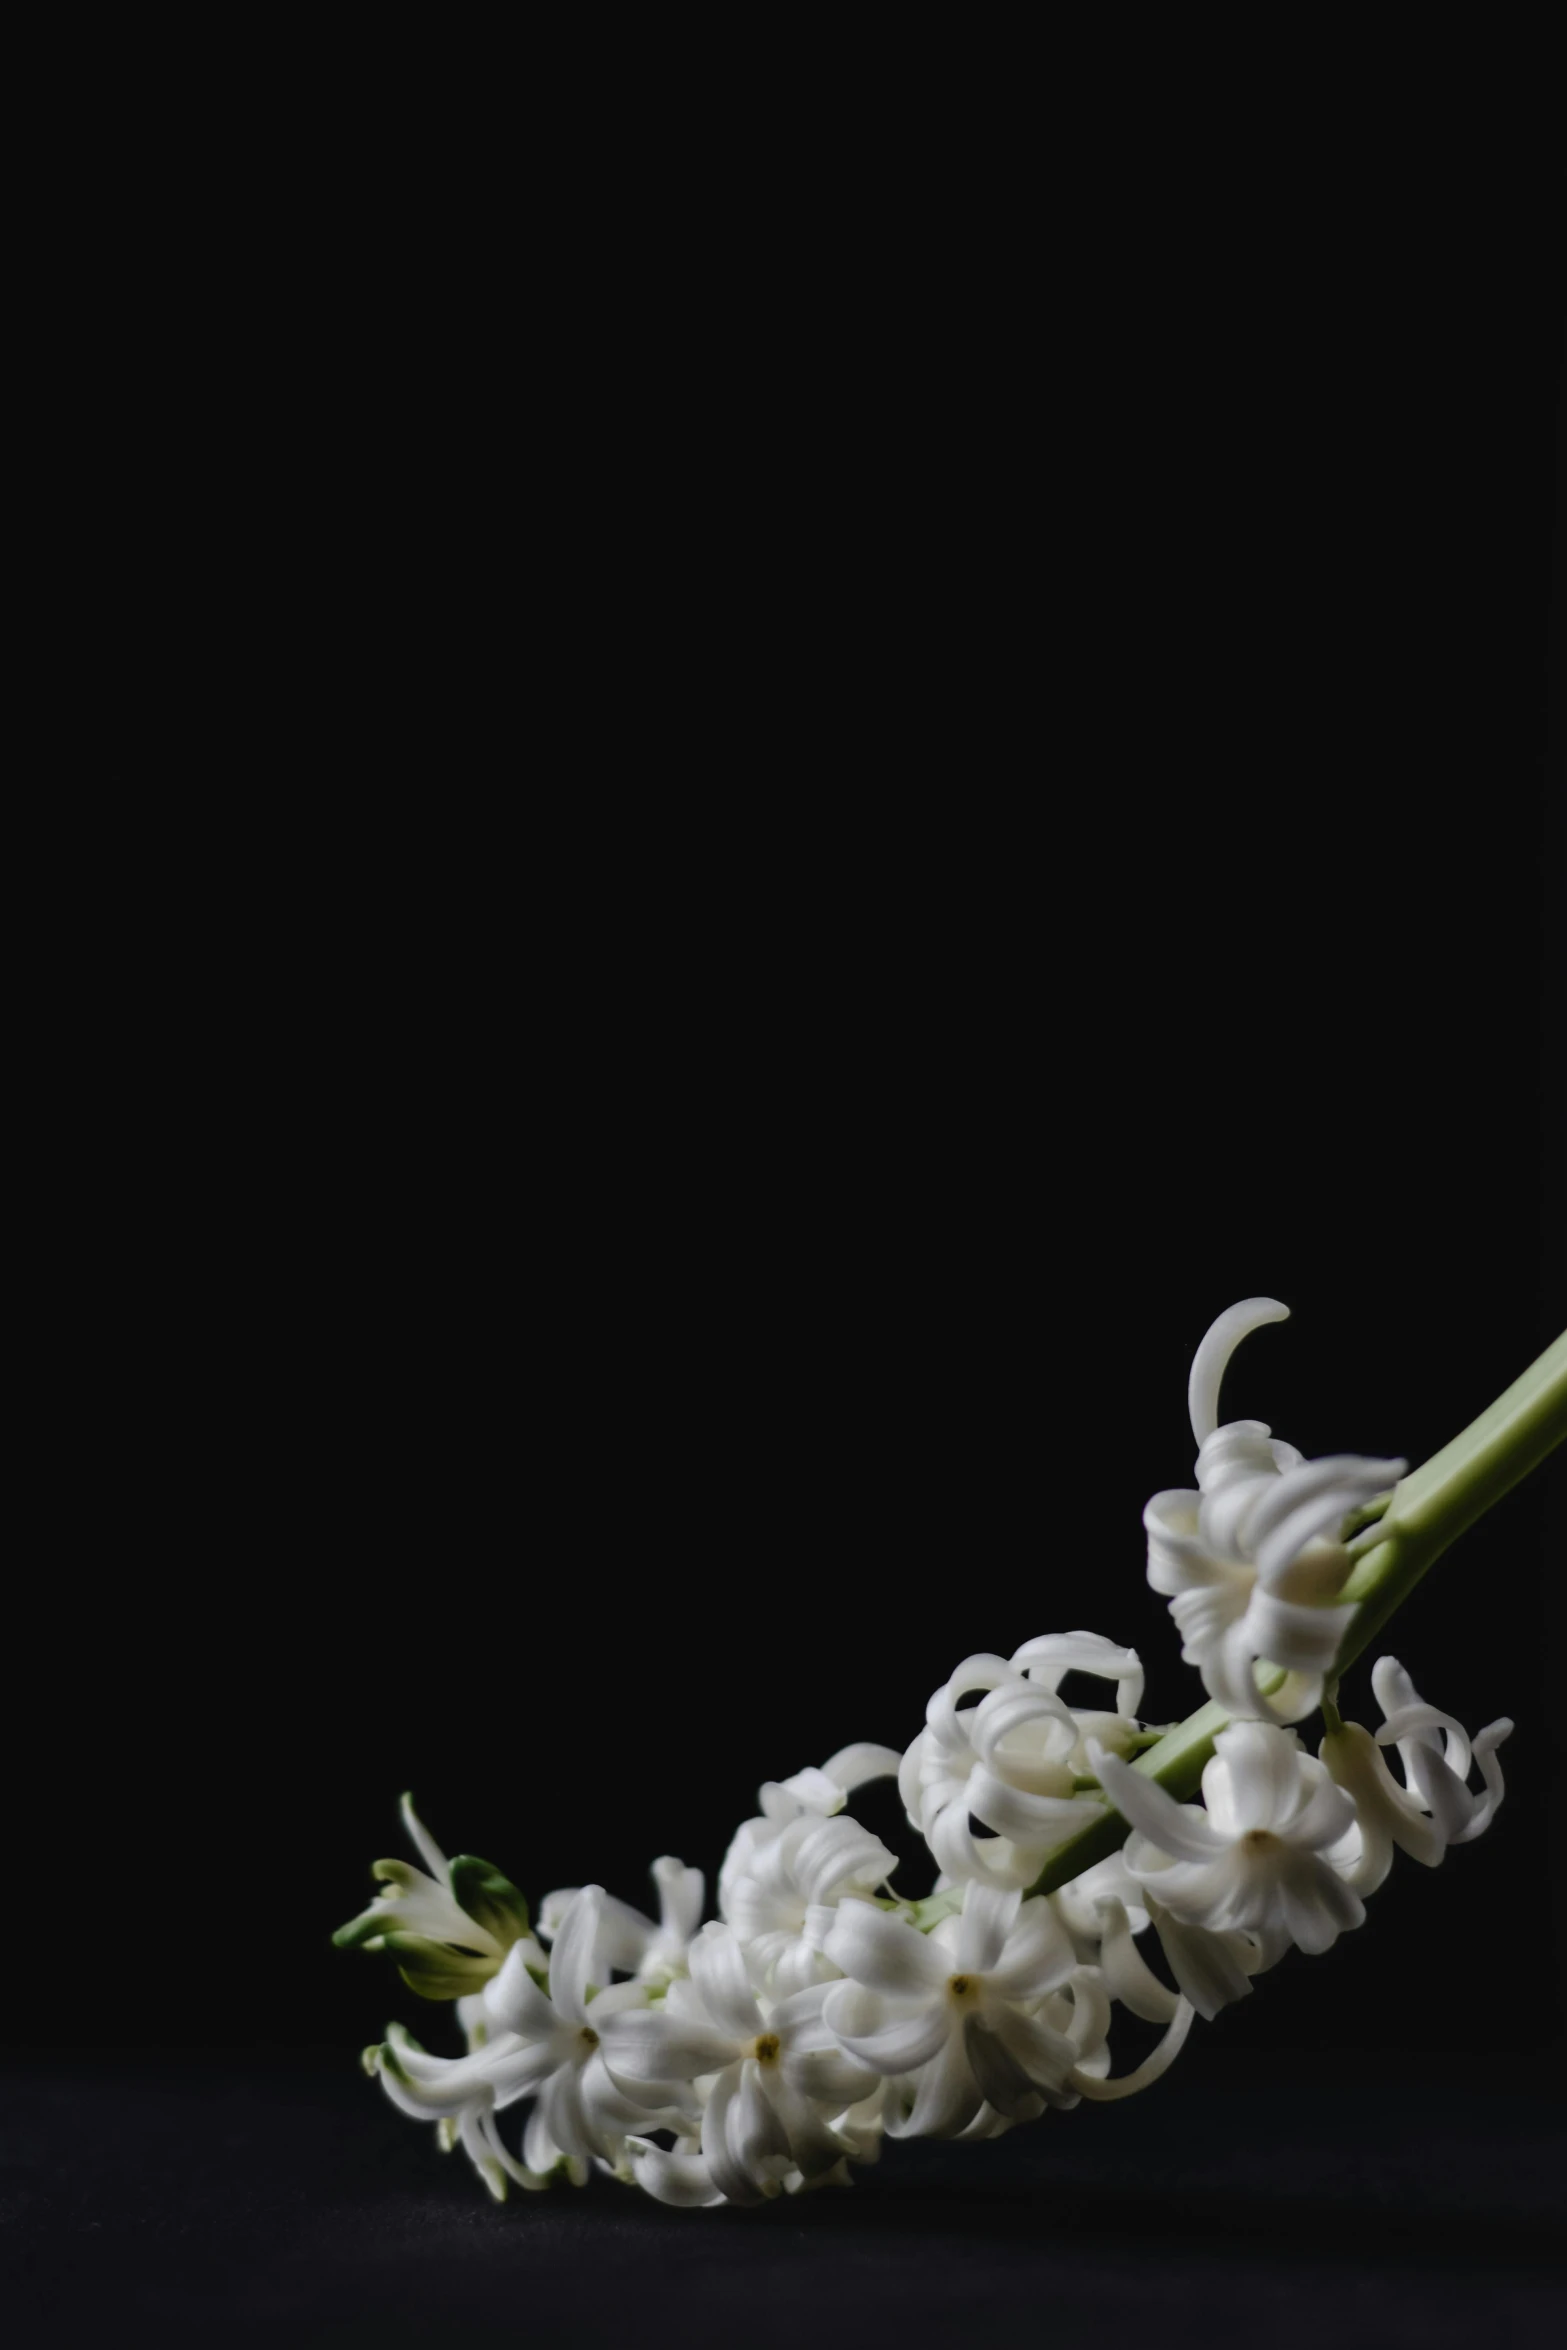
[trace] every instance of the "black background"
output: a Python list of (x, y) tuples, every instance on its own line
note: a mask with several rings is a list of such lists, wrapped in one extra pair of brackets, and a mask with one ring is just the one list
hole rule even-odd
[[(493, 377), (482, 332), (428, 435), (380, 378), (399, 353), (390, 307), (325, 324), (305, 411), (271, 402), (223, 497), (246, 584), (199, 628), (201, 694), (160, 720), (156, 678), (122, 737), (127, 778), (193, 747), (222, 782), (206, 815), (131, 794), (123, 847), (139, 878), (126, 946), (83, 982), (73, 1086), (88, 1145), (61, 1149), (46, 1420), (69, 1456), (18, 1649), (47, 1729), (19, 1783), (92, 1901), (5, 2006), (15, 2050), (153, 2050), (153, 2079), (354, 2052), (415, 2003), (381, 1962), (331, 1952), (410, 1786), (443, 1843), (492, 1857), (531, 1894), (594, 1877), (634, 1901), (666, 1849), (713, 1870), (758, 1787), (860, 1736), (902, 1745), (961, 1656), (1082, 1624), (1140, 1647), (1155, 1719), (1200, 1700), (1143, 1572), (1142, 1502), (1190, 1475), (1185, 1370), (1214, 1312), (1266, 1290), (1295, 1313), (1245, 1346), (1224, 1399), (1303, 1448), (1426, 1456), (1519, 1372), (1563, 1324), (1560, 537), (1551, 587), (1561, 311), (1477, 240), (1419, 258), (1358, 250), (1265, 300), (1244, 268), (1191, 273), (1151, 233), (1109, 277), (1056, 258), (1027, 285), (954, 245), (816, 290), (771, 274), (696, 351), (679, 291), (616, 338), (564, 338), (541, 381)], [(1290, 1961), (1189, 2047), (1181, 2076), (1318, 2078), (1376, 2051), (1442, 2104), (1559, 2054), (1561, 1916), (1549, 1884), (1563, 1530), (1559, 1465), (1466, 1536), (1387, 1638), (1428, 1696), (1471, 1726), (1512, 1713), (1508, 1803), (1493, 1834), (1430, 1877), (1406, 1863), (1331, 1956)], [(388, 2121), (363, 2088), (367, 2179)], [(1288, 2114), (1270, 2105), (1261, 2140), (1288, 2156)]]

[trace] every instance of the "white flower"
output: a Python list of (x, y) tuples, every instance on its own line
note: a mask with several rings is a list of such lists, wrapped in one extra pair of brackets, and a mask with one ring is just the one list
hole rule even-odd
[[(796, 2170), (806, 2180), (835, 2168), (851, 2146), (830, 2127), (830, 2119), (874, 2090), (875, 2074), (844, 2056), (821, 2017), (828, 1986), (810, 1987), (762, 2011), (733, 1929), (715, 1922), (690, 1945), (690, 1979), (673, 1984), (661, 2007), (617, 2014), (604, 2027), (604, 2053), (611, 2072), (628, 2094), (666, 2103), (672, 2084), (693, 2083), (704, 2093), (699, 2152), (711, 2189), (733, 2203), (752, 2204), (776, 2195)], [(675, 2183), (693, 2200), (701, 2183), (689, 2153)], [(654, 2174), (669, 2185), (666, 2165)]]
[[(1086, 1744), (1091, 1736), (1113, 1749), (1135, 1737), (1143, 1677), (1137, 1655), (1092, 1633), (1078, 1632), (1027, 1641), (1009, 1660), (987, 1653), (968, 1658), (928, 1702), (926, 1726), (902, 1757), (898, 1783), (910, 1822), (922, 1832), (945, 1876), (1013, 1890), (1033, 1882), (1050, 1850), (1102, 1815), (1094, 1798), (1074, 1793), (1074, 1779), (1088, 1770)], [(1117, 1712), (1074, 1714), (1056, 1691), (1069, 1669), (1117, 1682)], [(992, 1832), (981, 1843), (969, 1827), (971, 1815)], [(978, 1707), (964, 1708), (962, 1700), (985, 1692)]]
[(840, 1750), (819, 1768), (809, 1767), (783, 1782), (765, 1782), (759, 1791), (760, 1814), (743, 1822), (731, 1842), (720, 1870), (718, 1889), (720, 1915), (727, 1918), (730, 1889), (738, 1877), (751, 1871), (756, 1854), (802, 1816), (829, 1817), (840, 1812), (851, 1794), (869, 1781), (898, 1774), (900, 1759), (894, 1749), (858, 1741)]
[[(704, 1874), (669, 1855), (653, 1861), (650, 1872), (659, 1896), (660, 1920), (656, 1923), (626, 1903), (606, 1893), (602, 1904), (597, 1948), (598, 1964), (630, 1975), (656, 1989), (686, 1972), (688, 1945), (700, 1926), (705, 1886)], [(579, 1888), (565, 1888), (549, 1893), (541, 1904), (539, 1935), (552, 1941)]]
[(887, 1881), (897, 1858), (883, 1843), (845, 1813), (823, 1819), (806, 1813), (748, 1852), (743, 1866), (731, 1873), (722, 1903), (757, 1985), (781, 1999), (838, 1973), (822, 1950), (838, 1904), (846, 1896), (868, 1897)]
[[(604, 1894), (592, 1885), (579, 1892), (560, 1924), (550, 1962), (548, 1995), (534, 1982), (520, 1942), (482, 1994), (488, 2037), (464, 2058), (431, 2056), (395, 2030), (373, 2057), (387, 2094), (404, 2110), (426, 2119), (455, 2116), (464, 2142), (494, 2191), (503, 2194), (505, 2177), (533, 2187), (560, 2161), (580, 2180), (591, 2157), (614, 2161), (628, 2132), (656, 2126), (644, 2105), (630, 2104), (609, 2074), (600, 2051), (601, 2030), (616, 2014), (647, 1999), (646, 1987), (631, 1982), (597, 1993), (589, 2006), (592, 1972), (601, 1964), (596, 1949)], [(525, 2136), (522, 2165), (507, 2153), (494, 2128), (494, 2115), (530, 2094), (539, 2100)], [(658, 2120), (669, 2127), (686, 2118), (673, 2107)]]
[[(1358, 1893), (1374, 1891), (1388, 1875), (1395, 1845), (1426, 1866), (1438, 1866), (1450, 1844), (1470, 1842), (1488, 1827), (1506, 1792), (1497, 1750), (1513, 1730), (1513, 1723), (1504, 1717), (1469, 1739), (1458, 1722), (1423, 1702), (1403, 1666), (1386, 1655), (1373, 1667), (1373, 1690), (1386, 1719), (1375, 1739), (1358, 1723), (1346, 1722), (1326, 1735), (1319, 1752), (1332, 1778), (1352, 1796), (1358, 1818), (1357, 1847), (1342, 1873)], [(1396, 1743), (1407, 1784), (1399, 1786), (1379, 1749)], [(1475, 1795), (1466, 1785), (1472, 1763), (1480, 1767), (1484, 1792)]]
[(545, 1954), (530, 1934), (527, 1905), (515, 1887), (489, 1864), (467, 1854), (449, 1861), (415, 1814), (411, 1797), (403, 1795), (400, 1808), (404, 1824), (429, 1873), (399, 1860), (385, 1859), (373, 1863), (372, 1876), (385, 1887), (368, 1908), (333, 1935), (334, 1945), (392, 1951), (409, 1986), (429, 1999), (460, 1999), (478, 1992), (498, 1972), (511, 1948), (521, 1945), (525, 1962), (543, 1969)]
[(827, 1950), (849, 1979), (827, 1991), (823, 2016), (850, 2057), (890, 2079), (911, 2075), (908, 2095), (887, 2125), (892, 2135), (992, 2135), (1004, 2121), (1032, 2118), (1049, 2105), (1070, 2106), (1082, 2096), (1121, 2095), (1155, 2077), (1174, 2058), (1192, 2015), (1183, 2001), (1165, 2043), (1134, 2080), (1113, 2084), (1102, 2080), (1111, 2004), (1096, 1969), (1078, 1966), (1070, 1938), (1047, 1900), (970, 1882), (960, 1917), (946, 1920), (928, 1937), (897, 1918), (861, 1903), (844, 1903)]
[[(1233, 1306), (1215, 1320), (1193, 1359), (1188, 1398), (1193, 1434), (1198, 1446), (1197, 1489), (1156, 1493), (1143, 1513), (1148, 1540), (1148, 1581), (1169, 1600), (1187, 1661), (1199, 1667), (1207, 1690), (1233, 1718), (1257, 1717), (1275, 1723), (1297, 1722), (1316, 1708), (1354, 1610), (1336, 1603), (1354, 1562), (1337, 1534), (1346, 1517), (1398, 1482), (1407, 1463), (1345, 1455), (1306, 1462), (1258, 1421), (1217, 1422), (1221, 1378), (1235, 1348), (1249, 1332), (1289, 1315), (1279, 1301), (1258, 1297)], [(1254, 1667), (1258, 1659), (1285, 1669), (1288, 1678), (1270, 1700), (1257, 1689)]]
[(1344, 1845), (1355, 1824), (1354, 1806), (1319, 1761), (1305, 1753), (1293, 1731), (1246, 1720), (1221, 1731), (1201, 1782), (1206, 1808), (1179, 1804), (1155, 1782), (1102, 1750), (1096, 1757), (1103, 1788), (1135, 1831), (1124, 1850), (1128, 1869), (1143, 1891), (1158, 1924), (1165, 1913), (1183, 1925), (1213, 1933), (1239, 1932), (1257, 1937), (1261, 1965), (1271, 1965), (1292, 1942), (1311, 1954), (1329, 1949), (1339, 1933), (1363, 1923), (1364, 1905), (1334, 1867), (1333, 1849)]

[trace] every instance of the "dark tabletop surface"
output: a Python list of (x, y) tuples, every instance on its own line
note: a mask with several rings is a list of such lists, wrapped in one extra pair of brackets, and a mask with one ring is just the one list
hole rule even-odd
[(1564, 2161), (1558, 2076), (1518, 2059), (1471, 2078), (1463, 2056), (1246, 2059), (1207, 2048), (1140, 2100), (1051, 2118), (990, 2147), (896, 2146), (848, 2192), (778, 2203), (756, 2214), (670, 2212), (609, 2181), (491, 2204), (461, 2155), (441, 2156), (430, 2133), (393, 2112), (346, 2055), (259, 2054), (9, 2060), (0, 2090), (0, 2269), (6, 2342), (291, 2340), (384, 2344), (512, 2337), (535, 2344), (804, 2343), (812, 2350), (891, 2339), (991, 2341), (1007, 2326), (1032, 2344), (1062, 2326), (1097, 2328), (1096, 2341), (1292, 2345), (1536, 2345), (1563, 2338)]

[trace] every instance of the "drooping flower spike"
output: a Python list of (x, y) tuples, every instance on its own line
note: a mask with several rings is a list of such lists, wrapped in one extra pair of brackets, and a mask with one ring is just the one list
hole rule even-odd
[[(422, 1864), (377, 1862), (377, 1896), (334, 1939), (389, 1954), (422, 1998), (454, 2004), (467, 2053), (436, 2056), (396, 2024), (364, 2059), (394, 2104), (464, 2150), (493, 2196), (606, 2174), (680, 2208), (745, 2205), (846, 2182), (891, 2139), (930, 2134), (979, 2143), (1050, 2111), (1139, 2094), (1169, 2069), (1198, 2015), (1212, 2020), (1293, 1948), (1318, 1956), (1359, 1925), (1400, 1850), (1429, 1868), (1488, 1828), (1503, 1798), (1504, 1718), (1471, 1737), (1385, 1655), (1370, 1676), (1383, 1719), (1375, 1733), (1342, 1717), (1325, 1684), (1351, 1643), (1349, 1529), (1402, 1478), (1403, 1462), (1343, 1453), (1309, 1463), (1258, 1421), (1219, 1421), (1219, 1385), (1239, 1339), (1287, 1312), (1276, 1300), (1250, 1299), (1220, 1315), (1197, 1350), (1188, 1389), (1198, 1485), (1147, 1504), (1148, 1574), (1223, 1715), (1194, 1752), (1140, 1720), (1145, 1672), (1136, 1650), (1081, 1629), (969, 1655), (937, 1690), (905, 1749), (861, 1741), (760, 1791), (758, 1811), (738, 1827), (717, 1876), (718, 1919), (703, 1925), (704, 1874), (669, 1856), (653, 1862), (657, 1919), (592, 1884), (546, 1895), (535, 1936), (522, 1895), (497, 1869), (468, 1855), (448, 1861), (404, 1798), (403, 1821)], [(935, 1866), (929, 1889), (901, 1889), (895, 1853), (851, 1811), (862, 1789), (890, 1777)], [(1159, 2030), (1151, 2053), (1118, 2063), (1118, 2009)], [(1061, 1695), (1068, 1674), (1097, 1679), (1106, 1702), (1089, 1709)], [(1325, 1731), (1314, 1755), (1293, 1726), (1321, 1704)], [(1106, 1849), (1118, 1817), (1125, 1849)]]

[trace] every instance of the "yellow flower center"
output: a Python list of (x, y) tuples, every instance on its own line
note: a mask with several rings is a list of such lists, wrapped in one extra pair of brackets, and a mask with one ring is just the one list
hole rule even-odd
[(960, 2003), (971, 2001), (978, 1997), (979, 1985), (978, 1978), (960, 1972), (949, 1977), (948, 1990), (952, 1998)]
[(580, 2029), (579, 2037), (584, 2046), (590, 2051), (599, 2045), (599, 2036), (592, 2027), (585, 2026)]
[(1260, 1829), (1255, 1829), (1245, 1832), (1242, 1840), (1247, 1849), (1256, 1854), (1275, 1849), (1281, 1840), (1272, 1832)]
[(758, 2062), (764, 2065), (775, 2063), (778, 2059), (781, 2046), (780, 2038), (776, 2033), (766, 2032), (757, 2037), (753, 2044), (753, 2053)]

